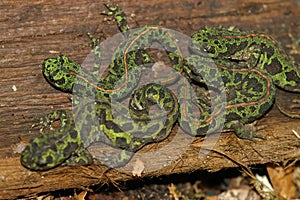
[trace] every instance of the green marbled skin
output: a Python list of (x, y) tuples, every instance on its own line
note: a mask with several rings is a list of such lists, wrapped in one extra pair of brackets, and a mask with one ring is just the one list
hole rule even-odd
[[(139, 109), (131, 109), (131, 116), (134, 120), (134, 123), (122, 114), (114, 115), (114, 111), (109, 102), (101, 101), (95, 103), (88, 100), (81, 102), (79, 106), (74, 108), (73, 117), (67, 118), (66, 113), (62, 111), (55, 111), (42, 118), (40, 123), (46, 126), (55, 120), (60, 119), (62, 123), (62, 129), (54, 132), (44, 134), (32, 140), (22, 153), (21, 158), (22, 164), (28, 168), (35, 170), (46, 170), (61, 164), (74, 165), (80, 165), (92, 163), (92, 157), (85, 148), (96, 141), (104, 142), (109, 145), (123, 149), (122, 156), (116, 162), (114, 158), (104, 158), (105, 163), (110, 165), (110, 167), (116, 167), (124, 164), (132, 157), (131, 153), (136, 151), (146, 144), (155, 141), (160, 141), (167, 137), (178, 115), (178, 104), (174, 95), (169, 89), (153, 83), (145, 85), (134, 92), (130, 103), (131, 107), (139, 107)], [(156, 102), (169, 120), (162, 120), (159, 115), (155, 120), (148, 120), (148, 114), (140, 114), (148, 112), (148, 103), (144, 103), (144, 105), (140, 105), (140, 101), (146, 101)], [(74, 119), (77, 115), (80, 117), (75, 124)], [(166, 96), (157, 95), (162, 93)], [(32, 155), (33, 151), (35, 156)]]
[[(96, 59), (93, 72), (89, 72), (76, 63), (65, 56), (46, 59), (43, 64), (43, 73), (48, 82), (54, 87), (64, 92), (75, 93), (79, 98), (73, 114), (80, 113), (83, 120), (74, 122), (74, 117), (66, 117), (65, 112), (53, 112), (40, 120), (40, 125), (45, 127), (55, 120), (60, 119), (62, 124), (62, 130), (47, 133), (32, 140), (22, 153), (21, 161), (24, 166), (33, 170), (47, 170), (60, 165), (91, 164), (92, 156), (84, 149), (96, 142), (103, 142), (107, 144), (124, 150), (115, 161), (110, 156), (101, 161), (113, 167), (125, 165), (135, 152), (148, 143), (161, 141), (168, 136), (177, 119), (183, 131), (194, 136), (211, 134), (219, 130), (225, 122), (225, 129), (234, 130), (238, 137), (246, 139), (261, 137), (250, 124), (265, 114), (273, 104), (275, 93), (275, 85), (290, 91), (299, 92), (300, 78), (299, 68), (294, 62), (293, 58), (286, 54), (275, 40), (264, 33), (244, 32), (237, 29), (213, 28), (202, 28), (191, 37), (196, 43), (190, 45), (191, 56), (183, 59), (180, 47), (175, 43), (176, 39), (169, 30), (162, 27), (148, 26), (142, 28), (129, 34), (124, 33), (129, 30), (124, 12), (118, 8), (106, 5), (109, 10), (108, 15), (113, 16), (126, 39), (116, 50), (106, 76), (99, 79), (97, 75), (101, 53), (97, 45), (99, 41), (90, 36)], [(166, 82), (160, 80), (136, 89), (141, 74), (144, 68), (139, 65), (145, 65), (152, 62), (152, 58), (147, 54), (147, 48), (136, 51), (130, 50), (149, 45), (150, 39), (158, 42), (166, 49), (172, 52), (169, 56), (173, 68), (188, 79), (179, 80), (171, 73), (169, 85), (178, 80), (179, 84), (177, 95), (161, 84)], [(218, 91), (226, 91), (226, 102), (218, 95), (213, 97), (218, 103), (212, 107), (207, 101), (197, 104), (190, 99), (192, 91), (188, 86), (188, 80), (206, 84), (208, 88)], [(121, 100), (130, 95), (129, 111), (122, 112), (126, 107), (121, 105), (116, 108), (111, 106), (111, 99)], [(156, 103), (162, 111), (156, 113), (153, 120), (149, 120), (148, 106)], [(195, 106), (202, 110), (200, 116), (193, 112)], [(94, 102), (84, 102), (83, 98), (95, 97)], [(225, 113), (226, 121), (219, 120), (220, 113)], [(211, 57), (203, 56), (206, 50)], [(113, 112), (121, 113), (113, 116)], [(168, 120), (162, 120), (165, 115)]]
[(261, 71), (268, 73), (273, 82), (279, 87), (292, 92), (300, 92), (300, 67), (294, 60), (282, 47), (275, 39), (265, 33), (252, 31), (245, 32), (237, 29), (229, 30), (222, 27), (216, 28), (209, 28), (207, 27), (200, 30), (192, 36), (192, 39), (203, 46), (213, 58), (216, 58), (224, 60), (233, 60), (239, 64), (239, 66), (243, 66), (242, 62), (246, 63), (246, 67), (252, 68), (254, 67)]

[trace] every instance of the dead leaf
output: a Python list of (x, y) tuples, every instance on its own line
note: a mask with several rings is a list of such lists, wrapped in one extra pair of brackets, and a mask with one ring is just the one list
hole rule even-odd
[(145, 168), (144, 164), (140, 159), (136, 159), (136, 161), (133, 168), (132, 172), (133, 176), (136, 176), (141, 177), (141, 175)]
[(87, 191), (82, 191), (81, 193), (77, 195), (77, 199), (80, 200), (85, 200), (85, 197), (87, 193)]
[(295, 194), (295, 192), (296, 188), (294, 183), (293, 182), (293, 175), (294, 167), (290, 167), (286, 169), (280, 166), (272, 167), (274, 166), (268, 166), (267, 169), (270, 179), (271, 182), (273, 186), (275, 193), (278, 194), (286, 199), (291, 199)]

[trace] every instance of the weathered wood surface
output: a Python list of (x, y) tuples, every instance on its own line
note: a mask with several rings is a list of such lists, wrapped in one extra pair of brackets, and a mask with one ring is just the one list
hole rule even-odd
[[(95, 166), (81, 167), (62, 167), (45, 172), (33, 172), (21, 167), (19, 160), (19, 154), (14, 151), (13, 145), (18, 144), (20, 140), (27, 141), (39, 134), (38, 128), (30, 129), (36, 118), (53, 110), (62, 108), (71, 110), (71, 105), (66, 95), (54, 89), (46, 82), (41, 73), (41, 63), (45, 58), (62, 54), (66, 54), (78, 62), (82, 62), (91, 50), (87, 45), (89, 41), (85, 34), (88, 32), (95, 33), (103, 32), (108, 37), (118, 33), (115, 23), (104, 22), (105, 16), (101, 16), (100, 12), (105, 10), (104, 2), (99, 0), (79, 1), (4, 1), (0, 1), (0, 86), (0, 190), (0, 199), (14, 198), (21, 196), (33, 196), (41, 192), (50, 191), (67, 188), (86, 188), (91, 185), (101, 183), (122, 181), (135, 178), (129, 172), (112, 170), (103, 175), (104, 167)], [(212, 1), (172, 0), (162, 0), (158, 1), (122, 1), (117, 4), (126, 11), (131, 27), (137, 27), (150, 24), (158, 24), (181, 32), (189, 36), (203, 25), (216, 26), (220, 24), (226, 26), (234, 25), (246, 29), (262, 30), (274, 36), (300, 61), (299, 46), (295, 45), (295, 41), (300, 35), (300, 4), (298, 0), (291, 1), (269, 0), (264, 2), (256, 0)], [(220, 154), (225, 153), (229, 157), (245, 165), (269, 163), (284, 163), (290, 160), (295, 160), (299, 155), (299, 139), (293, 134), (292, 129), (300, 133), (299, 119), (291, 119), (284, 116), (274, 107), (258, 124), (268, 126), (259, 132), (267, 137), (267, 141), (242, 141), (230, 133), (222, 135), (214, 148), (219, 154), (211, 152), (208, 156), (198, 157), (202, 139), (198, 138), (190, 146), (187, 151), (176, 160), (169, 160), (171, 164), (156, 171), (147, 171), (141, 176), (157, 176), (165, 174), (188, 172), (199, 170), (206, 170), (215, 171), (227, 167), (233, 167), (237, 164)], [(156, 145), (144, 148), (143, 151), (157, 149)], [(209, 148), (211, 143), (207, 143), (204, 148)], [(162, 163), (158, 162), (156, 166), (160, 167)]]

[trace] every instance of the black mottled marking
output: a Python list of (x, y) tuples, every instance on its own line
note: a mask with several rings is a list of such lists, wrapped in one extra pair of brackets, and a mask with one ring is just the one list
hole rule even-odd
[(258, 117), (256, 116), (251, 116), (247, 118), (247, 122), (246, 120), (245, 123), (250, 123), (256, 120), (257, 120)]
[(41, 161), (43, 162), (39, 164), (53, 163), (51, 162), (53, 162), (53, 158), (49, 155), (48, 157), (47, 155), (46, 162), (47, 163), (43, 163), (45, 162), (39, 159), (39, 161)]
[(127, 113), (127, 109), (125, 107), (121, 107), (120, 113), (126, 114)]
[(267, 111), (271, 108), (273, 104), (271, 103), (265, 103), (261, 105), (259, 109), (259, 113), (263, 113), (261, 114), (266, 113), (266, 111)]
[[(176, 103), (172, 102), (172, 100), (171, 98), (167, 98), (163, 100), (164, 106), (165, 111), (169, 112), (173, 110), (175, 105), (174, 104)], [(168, 104), (171, 102), (173, 103), (172, 104)]]
[[(40, 146), (37, 142), (33, 141), (30, 142), (32, 149), (36, 149), (41, 147)], [(25, 148), (29, 150), (29, 147), (31, 146), (28, 146)]]
[[(119, 15), (121, 18), (122, 16), (122, 20), (118, 23), (120, 23), (119, 26), (122, 27), (126, 27), (128, 25), (126, 20), (126, 16), (124, 12), (120, 12)], [(127, 30), (123, 30), (121, 31), (125, 31)]]
[(80, 84), (76, 84), (75, 88), (74, 86), (75, 91), (72, 91), (77, 94), (83, 92), (81, 91), (86, 91), (86, 87), (84, 85)]
[(90, 124), (91, 125), (94, 121), (94, 117), (93, 119), (91, 115), (92, 111), (92, 110), (90, 106), (89, 105), (87, 109), (89, 110), (88, 115), (86, 115), (85, 119), (85, 123)]
[(161, 89), (158, 90), (160, 99), (164, 99), (166, 96), (166, 92), (167, 94), (166, 90), (165, 90), (161, 88)]
[[(144, 137), (145, 133), (145, 132), (137, 130), (133, 132), (133, 137), (135, 137), (135, 139), (142, 138), (143, 135)], [(140, 129), (143, 127), (139, 127)]]
[[(57, 60), (62, 66), (65, 62), (64, 57), (63, 56), (59, 56)], [(68, 59), (67, 58), (67, 60), (68, 60)]]
[[(252, 94), (246, 93), (245, 96), (247, 96), (243, 98), (241, 101), (238, 101), (238, 102), (248, 102), (248, 98), (250, 98), (254, 96)], [(249, 97), (247, 98), (247, 97)]]
[(105, 108), (101, 108), (99, 111), (99, 116), (100, 124), (102, 124), (106, 123), (106, 109)]
[[(119, 66), (117, 62), (116, 63), (116, 59), (115, 62), (109, 67), (111, 67), (110, 71), (113, 70), (111, 71), (117, 72), (118, 72), (118, 71), (121, 66)], [(127, 59), (128, 59), (128, 58), (127, 57)], [(127, 61), (128, 63), (128, 60)], [(122, 67), (123, 67), (123, 66), (122, 65)]]
[(236, 75), (234, 77), (234, 82), (237, 83), (243, 80), (243, 75), (240, 73), (236, 73)]
[(186, 121), (181, 121), (180, 127), (181, 125), (181, 127), (186, 133), (191, 134), (192, 134), (191, 128), (189, 123)]
[[(88, 113), (92, 113), (93, 111), (93, 106), (86, 106), (85, 109), (86, 109)], [(89, 114), (89, 116), (90, 116), (90, 115)]]
[(131, 81), (127, 81), (126, 85), (127, 83), (127, 88), (133, 88), (134, 87), (134, 83)]
[(235, 120), (240, 119), (240, 115), (236, 114), (238, 113), (231, 112), (227, 114), (226, 117), (226, 121), (231, 121)]
[(231, 82), (231, 81), (228, 76), (223, 76), (222, 78), (225, 85), (227, 84), (225, 83)]
[(222, 55), (220, 56), (232, 55), (239, 51), (243, 50), (247, 47), (248, 43), (249, 42), (245, 41), (242, 42), (238, 45), (236, 44), (237, 42), (241, 40), (239, 38), (235, 38), (236, 43), (235, 42), (235, 44), (234, 44), (226, 43), (226, 52), (225, 52), (219, 55)]
[(179, 55), (176, 54), (177, 58), (178, 59), (172, 59), (171, 62), (172, 65), (175, 66), (180, 65), (178, 64), (182, 62), (182, 60)]
[(129, 122), (124, 124), (123, 124), (121, 128), (123, 131), (124, 129), (124, 133), (125, 132), (129, 130), (133, 130), (134, 126), (133, 127), (133, 123)]
[(103, 96), (107, 98), (111, 97), (110, 96), (110, 94), (108, 93), (104, 93), (104, 95)]
[(145, 53), (145, 51), (143, 50), (140, 50), (136, 51), (136, 57), (135, 61), (137, 62), (134, 62), (138, 65), (140, 65), (144, 64), (144, 60), (143, 53)]
[(112, 121), (108, 121), (106, 120), (105, 124), (108, 129), (114, 130), (115, 133), (120, 133), (124, 131), (116, 124)]
[(122, 137), (118, 137), (117, 136), (116, 141), (117, 146), (123, 149), (125, 149), (131, 146), (130, 145), (129, 143), (128, 145), (126, 138)]
[(95, 126), (94, 121), (88, 120), (86, 118), (85, 123), (83, 123), (80, 132), (81, 130), (81, 136), (84, 135), (89, 135), (91, 132), (93, 126)]
[(264, 87), (261, 82), (258, 81), (258, 79), (254, 78), (249, 79), (251, 78), (247, 79), (244, 81), (248, 84), (247, 85), (248, 90), (252, 88), (253, 90), (254, 91), (258, 93), (262, 93), (264, 88)]
[(157, 95), (158, 94), (156, 89), (152, 87), (149, 87), (148, 89), (148, 93), (151, 93), (153, 95)]
[(157, 124), (155, 124), (147, 128), (147, 134), (148, 132), (152, 133), (157, 131), (159, 127), (159, 125)]
[[(209, 73), (209, 78), (215, 77), (217, 73), (217, 68), (213, 67), (214, 68), (210, 68)], [(205, 80), (210, 82), (213, 80)]]
[(237, 107), (238, 112), (243, 112), (245, 109), (246, 108), (242, 106), (238, 106), (240, 107)]
[(272, 75), (274, 75), (282, 72), (282, 66), (280, 62), (279, 62), (277, 58), (275, 58), (271, 61), (273, 62), (269, 65), (267, 64), (264, 65), (264, 67), (267, 71), (269, 73)]
[(73, 71), (74, 71), (78, 72), (81, 66), (77, 64), (76, 64), (71, 67), (73, 67)]
[(73, 128), (69, 130), (69, 134), (71, 138), (76, 139), (78, 136), (78, 132)]
[[(201, 136), (202, 135), (206, 135), (208, 131), (208, 126), (204, 126), (206, 127), (201, 128), (203, 127), (199, 127), (197, 130), (196, 135)], [(192, 134), (191, 131), (190, 134)]]
[(300, 77), (298, 77), (295, 71), (289, 71), (291, 72), (287, 72), (286, 75), (286, 80), (289, 82), (293, 82), (293, 81), (297, 83), (298, 85), (298, 89), (300, 86)]
[(220, 45), (220, 41), (218, 40), (214, 40), (213, 44), (214, 43), (216, 45)]
[(212, 119), (210, 123), (210, 126), (207, 126), (207, 128), (211, 127), (215, 127), (218, 126), (216, 119), (219, 117), (212, 117)]
[(170, 97), (165, 97), (163, 100), (163, 104), (166, 105), (168, 105), (169, 102), (174, 102), (174, 99)]
[(68, 80), (70, 77), (73, 77), (73, 75), (69, 74), (65, 74), (65, 76)]
[(275, 50), (274, 46), (268, 46), (264, 45), (262, 49), (262, 52), (266, 52), (268, 57), (269, 58), (274, 55), (275, 51), (273, 50)]
[[(55, 70), (51, 70), (50, 73), (49, 78), (48, 76), (49, 80), (56, 81), (55, 79), (57, 75), (58, 74), (62, 71), (59, 69)], [(49, 69), (46, 70), (49, 71)]]
[(63, 149), (63, 154), (66, 159), (71, 156), (74, 152), (75, 150), (79, 148), (78, 144), (74, 142), (68, 142), (66, 148)]
[[(118, 98), (118, 94), (117, 93), (113, 93), (111, 96), (113, 99)], [(108, 94), (107, 96), (109, 96)]]
[(216, 50), (214, 46), (212, 46), (208, 49), (209, 48), (206, 48), (208, 53), (215, 54), (216, 52)]
[[(50, 142), (51, 145), (48, 146), (48, 149), (50, 149), (54, 152), (57, 152), (58, 151), (57, 146), (59, 146), (55, 144), (57, 143), (53, 142), (54, 143)], [(56, 144), (59, 144), (63, 142), (60, 141)]]
[(167, 134), (167, 130), (165, 126), (164, 128), (161, 129), (159, 135), (158, 133), (158, 138), (156, 138), (156, 141), (159, 141), (165, 139), (167, 137), (166, 132)]
[(227, 95), (226, 99), (227, 97), (227, 101), (229, 101), (229, 102), (237, 99), (236, 88), (231, 87), (225, 92), (227, 92), (226, 96)]

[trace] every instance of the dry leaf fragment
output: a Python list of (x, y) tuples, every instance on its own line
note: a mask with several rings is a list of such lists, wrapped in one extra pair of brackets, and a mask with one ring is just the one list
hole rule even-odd
[(292, 167), (285, 169), (283, 167), (279, 166), (274, 167), (270, 166), (268, 166), (267, 169), (270, 179), (271, 182), (274, 188), (274, 191), (278, 194), (286, 199), (291, 199), (295, 194), (295, 189), (296, 191), (295, 185), (293, 182), (293, 172), (294, 168)]
[(136, 176), (141, 177), (141, 175), (145, 168), (144, 164), (140, 159), (136, 159), (136, 161), (133, 168), (132, 172), (133, 176)]

